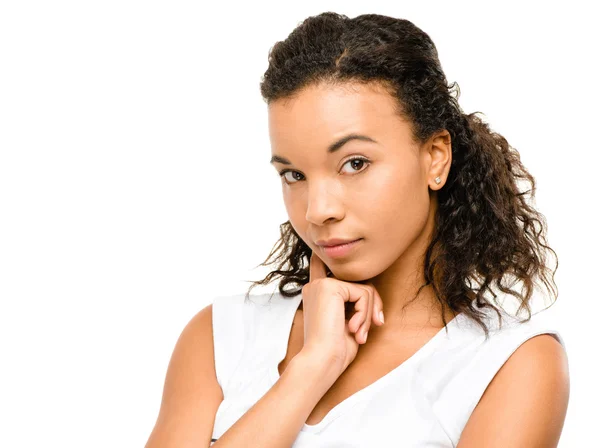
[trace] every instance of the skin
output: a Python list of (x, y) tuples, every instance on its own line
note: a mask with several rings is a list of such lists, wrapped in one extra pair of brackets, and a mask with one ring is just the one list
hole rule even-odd
[[(434, 227), (433, 219), (437, 206), (436, 191), (443, 186), (451, 163), (451, 143), (448, 131), (441, 131), (419, 147), (412, 141), (410, 124), (397, 115), (393, 98), (379, 85), (350, 84), (334, 86), (322, 84), (307, 87), (294, 98), (273, 102), (269, 107), (269, 129), (273, 156), (286, 158), (291, 164), (275, 162), (276, 171), (293, 170), (282, 177), (282, 192), (290, 222), (300, 237), (325, 263), (337, 279), (352, 282), (371, 282), (382, 298), (385, 321), (383, 326), (370, 325), (367, 342), (361, 345), (354, 360), (314, 408), (306, 423), (317, 424), (337, 404), (385, 375), (414, 354), (443, 327), (441, 309), (430, 288), (424, 288), (415, 302), (402, 309), (424, 281), (418, 269)], [(317, 239), (342, 238), (363, 238), (353, 255), (342, 258), (329, 257), (316, 243)], [(296, 314), (288, 342), (288, 352), (279, 367), (280, 375), (303, 346), (303, 315), (300, 309)], [(366, 135), (377, 143), (350, 140), (334, 153), (328, 153), (326, 149), (331, 143), (350, 133)], [(369, 162), (348, 162), (356, 156), (364, 158)], [(443, 180), (438, 186), (433, 180), (438, 176)], [(454, 317), (448, 310), (446, 322)]]
[[(335, 86), (324, 84), (308, 86), (292, 98), (273, 102), (268, 109), (272, 154), (288, 159), (292, 164), (273, 163), (277, 171), (290, 170), (282, 180), (282, 193), (290, 222), (300, 237), (323, 261), (338, 280), (372, 283), (382, 298), (385, 317), (384, 326), (370, 325), (368, 341), (360, 346), (357, 356), (315, 407), (306, 424), (317, 424), (337, 404), (380, 378), (410, 357), (443, 327), (441, 308), (429, 287), (423, 289), (417, 301), (402, 309), (424, 282), (422, 272), (423, 256), (431, 237), (437, 205), (437, 191), (444, 186), (451, 164), (451, 140), (448, 131), (439, 131), (421, 146), (412, 141), (410, 124), (395, 113), (395, 101), (381, 86), (349, 83)], [(525, 341), (502, 366), (488, 386), (463, 430), (458, 448), (556, 447), (564, 424), (570, 392), (568, 361), (564, 348), (552, 335), (542, 334)], [(342, 238), (363, 238), (351, 256), (330, 259), (316, 243), (318, 239)], [(288, 352), (279, 367), (280, 375), (303, 346), (303, 321), (300, 309), (295, 316), (288, 342)], [(328, 153), (326, 149), (330, 144), (349, 133), (366, 134), (378, 143), (351, 140), (334, 153)], [(444, 314), (447, 322), (456, 317), (447, 309)], [(366, 158), (369, 162), (349, 161), (356, 156)], [(443, 180), (439, 185), (433, 180), (438, 176)]]
[[(397, 116), (394, 99), (379, 85), (348, 84), (340, 86), (321, 84), (308, 86), (294, 98), (276, 101), (269, 106), (269, 126), (272, 154), (288, 159), (292, 165), (274, 162), (276, 170), (291, 169), (282, 179), (282, 191), (285, 205), (291, 224), (302, 239), (325, 263), (337, 279), (353, 282), (369, 281), (375, 286), (384, 303), (385, 325), (381, 327), (370, 326), (369, 340), (397, 340), (398, 333), (413, 328), (442, 328), (441, 309), (430, 287), (424, 288), (417, 299), (403, 311), (403, 307), (424, 281), (420, 266), (434, 227), (433, 219), (437, 208), (437, 190), (443, 187), (451, 165), (451, 139), (447, 130), (440, 131), (419, 147), (412, 141), (410, 123)], [(351, 256), (342, 258), (330, 258), (315, 242), (320, 239), (335, 238), (364, 238)], [(351, 140), (334, 153), (325, 151), (329, 144), (350, 133), (367, 135), (378, 143)], [(355, 156), (366, 158), (369, 162), (349, 161)], [(447, 309), (446, 322), (455, 317)], [(439, 185), (433, 181), (438, 176), (443, 180)]]

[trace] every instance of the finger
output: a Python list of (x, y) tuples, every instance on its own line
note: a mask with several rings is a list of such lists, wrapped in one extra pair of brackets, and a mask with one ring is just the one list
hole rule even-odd
[(384, 316), (383, 305), (384, 307), (383, 301), (378, 291), (374, 288), (375, 295), (374, 299), (375, 299), (374, 309), (377, 321), (379, 325), (383, 325), (384, 323)]
[(368, 303), (368, 291), (363, 287), (356, 284), (344, 282), (347, 288), (347, 291), (344, 298), (346, 302), (354, 302), (354, 313), (348, 322), (349, 330), (352, 332), (356, 333), (366, 318), (367, 310), (365, 304), (365, 299)]
[(379, 326), (383, 325), (384, 321), (380, 317), (380, 313), (384, 314), (383, 313), (383, 302), (381, 297), (374, 285), (369, 282), (366, 284), (372, 287), (374, 302), (373, 300), (372, 315), (372, 319), (373, 323)]
[(348, 324), (350, 332), (357, 333), (360, 328), (364, 320), (364, 312), (355, 312)]
[(355, 332), (355, 336), (358, 343), (365, 343), (365, 336), (364, 331), (366, 327), (368, 331), (370, 323), (370, 310), (372, 307), (371, 303), (373, 302), (370, 289), (358, 284), (354, 284), (350, 289), (359, 291), (360, 292), (356, 295), (360, 297), (355, 304), (355, 310), (356, 312), (349, 323), (349, 329)]
[(373, 305), (374, 301), (373, 294), (373, 288), (365, 288), (367, 294), (364, 303), (365, 311), (365, 315), (364, 320), (359, 330), (358, 335), (363, 343), (366, 342), (369, 329), (370, 329), (373, 312)]
[(326, 278), (326, 268), (324, 262), (319, 258), (317, 254), (313, 251), (310, 258), (309, 267), (309, 282), (313, 281), (313, 280), (322, 278)]

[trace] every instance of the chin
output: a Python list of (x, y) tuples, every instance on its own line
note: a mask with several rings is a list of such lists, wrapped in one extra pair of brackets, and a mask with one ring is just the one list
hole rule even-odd
[(387, 265), (376, 264), (372, 258), (366, 257), (357, 257), (351, 261), (335, 263), (331, 263), (331, 266), (326, 265), (326, 269), (327, 273), (331, 272), (334, 277), (339, 280), (357, 283), (362, 283), (371, 282), (377, 277), (381, 275), (387, 269)]
[(337, 279), (343, 281), (358, 283), (361, 282), (365, 282), (372, 278), (371, 276), (365, 276), (363, 272), (357, 272), (350, 269), (336, 269), (335, 272), (331, 271), (331, 274)]

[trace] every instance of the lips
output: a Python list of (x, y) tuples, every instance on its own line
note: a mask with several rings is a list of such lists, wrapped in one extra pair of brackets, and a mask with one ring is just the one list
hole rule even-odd
[(345, 244), (359, 240), (361, 238), (350, 239), (336, 238), (332, 238), (334, 239), (324, 240), (318, 240), (316, 243), (317, 245), (325, 247), (331, 247), (339, 245)]
[(347, 257), (354, 253), (361, 244), (362, 238), (352, 241), (351, 240), (345, 243), (331, 246), (320, 246), (321, 250), (324, 254), (326, 256), (331, 259)]

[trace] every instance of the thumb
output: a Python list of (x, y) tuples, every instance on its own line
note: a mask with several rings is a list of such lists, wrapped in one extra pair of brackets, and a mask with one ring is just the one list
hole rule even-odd
[(309, 282), (310, 282), (316, 279), (323, 278), (327, 278), (326, 267), (324, 263), (318, 256), (315, 251), (313, 251), (310, 258), (309, 267)]

